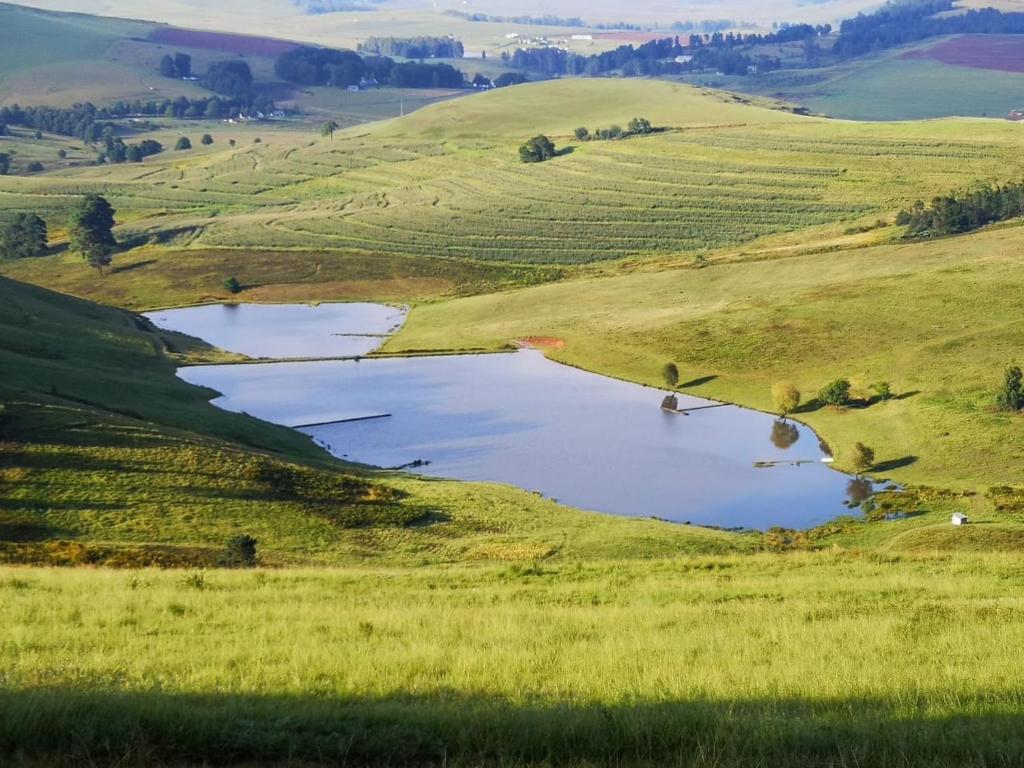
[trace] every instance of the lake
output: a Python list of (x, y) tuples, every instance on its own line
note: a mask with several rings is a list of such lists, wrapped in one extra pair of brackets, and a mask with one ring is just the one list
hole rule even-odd
[[(812, 429), (736, 406), (713, 407), (680, 416), (660, 408), (665, 392), (593, 374), (547, 360), (538, 350), (507, 354), (321, 361), (188, 367), (178, 373), (187, 381), (222, 392), (217, 405), (289, 426), (325, 424), (301, 427), (338, 457), (382, 467), (398, 467), (422, 460), (422, 474), (465, 480), (509, 483), (583, 509), (731, 528), (810, 527), (848, 512), (846, 498), (862, 499), (871, 486), (829, 468), (821, 461), (826, 455)], [(238, 339), (267, 357), (269, 338), (246, 339), (240, 313), (233, 316)], [(190, 333), (229, 348), (220, 329), (189, 322)], [(334, 332), (363, 333), (367, 325), (338, 326), (334, 310), (323, 315)], [(716, 404), (680, 394), (679, 408), (698, 408)], [(275, 330), (278, 337), (287, 336), (291, 327), (281, 323)], [(298, 312), (303, 329), (309, 317)]]
[(315, 305), (291, 305), (219, 304), (158, 311), (145, 314), (159, 327), (200, 338), (218, 347), (252, 357), (279, 358), (344, 357), (365, 355), (380, 346), (386, 337), (397, 330), (405, 320), (405, 309), (370, 303), (332, 303)]

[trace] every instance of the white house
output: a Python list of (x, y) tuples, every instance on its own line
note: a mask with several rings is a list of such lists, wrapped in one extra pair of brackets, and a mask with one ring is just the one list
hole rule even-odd
[(962, 513), (953, 513), (951, 523), (955, 526), (961, 526), (967, 524), (969, 520), (968, 516)]

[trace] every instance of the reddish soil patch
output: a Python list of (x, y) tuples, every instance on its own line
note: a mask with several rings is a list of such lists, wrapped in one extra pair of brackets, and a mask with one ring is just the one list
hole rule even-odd
[(905, 53), (902, 58), (911, 59), (931, 59), (950, 65), (963, 67), (1011, 72), (1024, 72), (1024, 35), (964, 35), (943, 41), (929, 48)]
[(518, 340), (520, 344), (530, 347), (535, 348), (560, 349), (565, 347), (565, 340), (556, 337), (532, 336), (522, 338)]
[(191, 30), (172, 27), (159, 27), (152, 32), (149, 39), (156, 43), (172, 46), (217, 51), (239, 55), (250, 55), (274, 57), (298, 47), (294, 42), (271, 38)]
[(611, 31), (613, 32), (594, 33), (592, 37), (596, 40), (606, 40), (626, 42), (646, 42), (668, 38), (673, 35), (667, 34), (661, 34), (627, 31)]

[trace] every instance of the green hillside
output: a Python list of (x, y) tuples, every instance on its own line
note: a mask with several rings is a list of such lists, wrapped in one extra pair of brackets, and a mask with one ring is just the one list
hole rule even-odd
[(799, 414), (834, 448), (841, 463), (848, 463), (851, 446), (859, 440), (874, 446), (883, 471), (903, 480), (982, 490), (991, 485), (1024, 483), (1024, 449), (1020, 417), (995, 412), (993, 401), (1005, 367), (1019, 359), (1022, 301), (1018, 278), (1023, 227), (1016, 225), (934, 242), (830, 250), (808, 242), (804, 253), (769, 250), (745, 256), (723, 252), (702, 269), (693, 265), (577, 280), (506, 293), (467, 298), (418, 308), (387, 350), (501, 346), (511, 340), (536, 336), (562, 338), (566, 346), (549, 350), (549, 355), (576, 365), (651, 384), (661, 384), (661, 366), (670, 359), (678, 364), (682, 381), (701, 382), (686, 391), (772, 410), (770, 387), (775, 381), (793, 380), (809, 401), (824, 384), (839, 377), (850, 378), (861, 397), (870, 398), (872, 383), (890, 381), (897, 398), (858, 410), (811, 409)]

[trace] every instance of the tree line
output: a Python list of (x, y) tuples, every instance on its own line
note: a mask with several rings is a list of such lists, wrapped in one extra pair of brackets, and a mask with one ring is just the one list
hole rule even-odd
[(461, 41), (450, 37), (437, 37), (425, 36), (405, 38), (393, 37), (381, 37), (371, 36), (357, 46), (359, 51), (375, 55), (411, 59), (444, 58), (462, 59), (464, 52), (464, 47)]
[(94, 143), (103, 139), (105, 130), (115, 128), (110, 121), (130, 117), (158, 116), (181, 119), (196, 118), (216, 119), (252, 110), (269, 111), (273, 109), (273, 101), (269, 99), (231, 98), (214, 97), (195, 99), (180, 97), (173, 100), (168, 99), (152, 101), (119, 101), (108, 107), (99, 107), (89, 102), (77, 104), (71, 107), (59, 107), (43, 106), (21, 107), (17, 105), (0, 107), (0, 124), (20, 126), (59, 135), (77, 138), (88, 143)]
[(921, 238), (952, 235), (968, 232), (995, 222), (1007, 220), (1024, 215), (1024, 183), (1015, 182), (1000, 186), (982, 186), (961, 194), (953, 194), (937, 197), (927, 206), (921, 201), (917, 201), (911, 208), (901, 211), (896, 218), (896, 224), (906, 227), (905, 233), (908, 238)]
[[(684, 46), (679, 37), (654, 40), (635, 46), (631, 44), (620, 46), (612, 50), (587, 56), (557, 48), (518, 49), (510, 56), (504, 52), (501, 57), (514, 67), (548, 76), (599, 76), (613, 72), (620, 72), (626, 76), (647, 76), (680, 74), (692, 71), (713, 70), (732, 75), (746, 75), (755, 67), (762, 72), (778, 68), (781, 64), (777, 58), (766, 57), (755, 59), (736, 49), (740, 36), (723, 36), (717, 33), (706, 38), (696, 35), (692, 36), (689, 47)], [(688, 60), (677, 62), (675, 58), (689, 56)]]
[(275, 63), (275, 73), (283, 80), (304, 85), (328, 86), (344, 88), (371, 80), (377, 83), (409, 88), (462, 88), (465, 84), (463, 73), (448, 64), (442, 63), (433, 64), (414, 62), (397, 63), (387, 56), (362, 56), (355, 51), (308, 47), (300, 47), (279, 55)]
[(993, 8), (973, 9), (953, 15), (937, 15), (954, 9), (954, 0), (912, 0), (908, 2), (890, 3), (874, 13), (865, 14), (843, 21), (833, 50), (837, 55), (846, 58), (894, 47), (933, 37), (957, 34), (1024, 34), (1024, 12), (1004, 13)]

